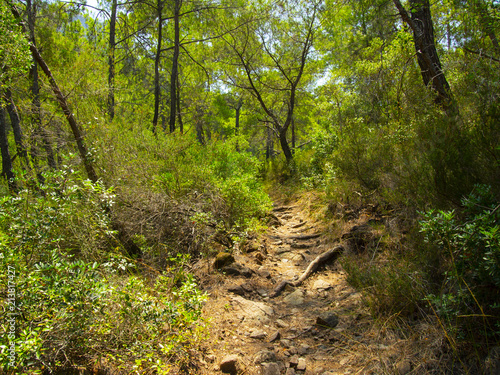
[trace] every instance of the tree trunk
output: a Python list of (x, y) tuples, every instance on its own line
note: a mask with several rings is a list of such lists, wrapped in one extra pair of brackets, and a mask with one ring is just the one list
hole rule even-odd
[(279, 133), (279, 138), (280, 144), (287, 162), (288, 163), (290, 163), (293, 159), (293, 155), (288, 142), (287, 139), (287, 128), (283, 128)]
[(292, 138), (291, 139), (292, 148), (291, 150), (293, 155), (295, 153), (296, 143), (295, 123), (294, 119), (292, 119), (292, 120), (291, 125), (291, 134)]
[(157, 11), (158, 21), (157, 46), (155, 60), (154, 95), (154, 107), (153, 128), (152, 126), (153, 133), (156, 133), (159, 115), (160, 97), (161, 92), (160, 87), (160, 75), (159, 70), (161, 54), (162, 40), (162, 28), (163, 24), (162, 17), (163, 4), (162, 0), (157, 0)]
[(115, 40), (116, 34), (116, 24), (117, 4), (117, 0), (112, 0), (109, 37), (108, 54), (108, 114), (111, 120), (113, 120), (115, 113), (115, 98), (114, 94), (115, 84), (115, 52), (116, 44)]
[(177, 76), (177, 119), (179, 126), (179, 130), (182, 135), (184, 131), (182, 116), (181, 109), (181, 105), (180, 96), (181, 98), (180, 90), (180, 86), (179, 73)]
[(7, 136), (7, 125), (5, 119), (5, 114), (4, 107), (0, 104), (0, 148), (2, 159), (2, 176), (6, 178), (10, 191), (15, 191), (16, 187), (14, 179), (14, 175), (12, 165), (12, 160), (9, 152), (9, 148)]
[(205, 145), (206, 143), (203, 130), (203, 112), (201, 107), (197, 105), (196, 112), (196, 133), (198, 142), (202, 145)]
[(175, 126), (177, 114), (178, 100), (179, 100), (178, 95), (177, 89), (178, 81), (178, 62), (180, 51), (180, 26), (179, 21), (180, 15), (180, 11), (182, 4), (182, 0), (175, 0), (174, 11), (174, 50), (172, 62), (172, 67), (170, 85), (170, 110), (169, 127), (171, 133), (175, 131)]
[(29, 170), (29, 161), (26, 146), (25, 148), (22, 130), (20, 124), (20, 118), (16, 107), (12, 97), (12, 93), (10, 88), (5, 89), (5, 97), (6, 107), (11, 121), (11, 125), (13, 132), (18, 156), (24, 160), (25, 166)]
[(273, 147), (272, 130), (269, 126), (267, 129), (266, 146), (266, 160), (268, 160), (272, 158), (273, 156)]
[(436, 93), (435, 103), (451, 114), (456, 112), (456, 108), (451, 94), (450, 87), (442, 70), (442, 66), (435, 46), (434, 31), (430, 9), (429, 0), (410, 0), (410, 16), (399, 0), (393, 0), (404, 22), (408, 24), (412, 30), (417, 58), (424, 84), (432, 89)]
[(80, 157), (82, 160), (87, 173), (87, 177), (94, 183), (98, 181), (97, 175), (89, 158), (82, 133), (69, 107), (65, 97), (59, 88), (51, 72), (39, 52), (34, 45), (30, 45), (30, 49), (37, 62), (49, 80), (50, 85), (69, 124), (78, 147)]
[[(235, 117), (235, 133), (236, 137), (238, 137), (240, 132), (240, 113), (242, 106), (243, 102), (241, 97), (240, 97), (236, 105), (235, 110), (236, 110)], [(239, 152), (240, 150), (238, 140), (236, 140), (236, 151)]]
[[(40, 93), (38, 72), (38, 68), (35, 57), (33, 55), (34, 63), (30, 70), (30, 73), (32, 81), (31, 92), (32, 90), (32, 117), (35, 124), (35, 132), (41, 139), (43, 147), (47, 156), (47, 163), (50, 168), (54, 170), (57, 166), (55, 160), (54, 153), (51, 145), (50, 138), (42, 125), (41, 112)], [(36, 47), (35, 31), (36, 9), (31, 0), (27, 0), (26, 6), (27, 8), (29, 35), (31, 44)]]

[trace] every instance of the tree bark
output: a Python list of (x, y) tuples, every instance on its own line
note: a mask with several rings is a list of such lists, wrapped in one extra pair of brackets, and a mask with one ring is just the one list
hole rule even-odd
[(53, 92), (69, 124), (78, 147), (79, 155), (82, 160), (87, 173), (87, 177), (94, 183), (98, 181), (97, 175), (89, 158), (82, 133), (69, 107), (65, 97), (58, 86), (49, 68), (35, 46), (31, 44), (30, 49), (35, 59), (49, 80)]
[(178, 62), (180, 51), (180, 10), (182, 6), (182, 0), (175, 0), (174, 7), (174, 49), (172, 61), (172, 67), (170, 83), (170, 107), (169, 128), (171, 133), (175, 131), (178, 103), (179, 98), (177, 90), (178, 80)]
[(9, 191), (15, 191), (16, 187), (14, 179), (14, 174), (12, 166), (12, 160), (10, 155), (8, 142), (7, 135), (7, 125), (5, 119), (5, 111), (3, 105), (0, 104), (0, 150), (2, 158), (2, 175), (6, 178), (9, 187)]
[(157, 43), (155, 59), (155, 67), (154, 88), (154, 113), (152, 129), (153, 133), (156, 133), (159, 115), (160, 97), (161, 92), (160, 85), (160, 76), (159, 69), (161, 56), (162, 38), (162, 31), (163, 23), (162, 19), (163, 9), (163, 5), (164, 5), (162, 0), (158, 0), (157, 3), (158, 28), (157, 39)]
[[(38, 68), (35, 57), (33, 55), (34, 63), (30, 70), (30, 73), (32, 81), (31, 92), (32, 90), (32, 116), (35, 126), (36, 133), (41, 139), (47, 158), (47, 164), (53, 171), (57, 167), (51, 143), (50, 138), (42, 125), (40, 95)], [(35, 29), (36, 13), (36, 8), (34, 4), (32, 4), (31, 0), (27, 0), (27, 10), (29, 34), (31, 44), (36, 47)]]
[(451, 93), (449, 84), (446, 79), (436, 48), (435, 43), (433, 24), (430, 9), (429, 0), (410, 0), (410, 15), (398, 0), (393, 1), (403, 21), (409, 25), (413, 32), (414, 42), (417, 58), (424, 84), (436, 93), (435, 102), (450, 114), (457, 111)]
[[(241, 96), (236, 104), (235, 111), (236, 111), (235, 116), (235, 135), (238, 137), (240, 133), (240, 113), (243, 103), (243, 101)], [(240, 146), (239, 148), (238, 138), (236, 141), (236, 151), (239, 152), (240, 152)]]
[(27, 150), (24, 144), (24, 139), (22, 130), (20, 124), (20, 118), (16, 107), (12, 97), (12, 93), (10, 88), (5, 89), (5, 99), (7, 111), (9, 115), (11, 121), (11, 125), (13, 132), (18, 156), (24, 160), (25, 166), (29, 170), (29, 162)]
[(116, 29), (117, 0), (112, 0), (109, 37), (108, 54), (108, 114), (111, 120), (113, 120), (115, 113), (115, 97), (114, 93), (115, 85), (115, 67)]

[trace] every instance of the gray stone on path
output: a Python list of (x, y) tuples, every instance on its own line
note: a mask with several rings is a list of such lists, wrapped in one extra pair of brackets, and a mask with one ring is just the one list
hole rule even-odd
[(297, 370), (301, 371), (305, 371), (306, 369), (306, 362), (305, 358), (299, 358), (298, 363), (296, 369), (297, 367)]
[(300, 289), (298, 289), (288, 295), (283, 299), (285, 303), (296, 306), (304, 303), (304, 292)]
[(280, 370), (278, 363), (274, 362), (270, 363), (263, 363), (262, 365), (261, 374), (264, 375), (278, 375), (281, 373)]
[(255, 356), (254, 361), (255, 364), (261, 364), (267, 362), (276, 362), (276, 355), (274, 351), (267, 350), (263, 350), (258, 352)]
[(339, 323), (339, 319), (337, 315), (331, 312), (325, 312), (316, 318), (316, 324), (321, 326), (325, 326), (331, 328), (335, 328)]
[(259, 329), (256, 329), (250, 333), (250, 338), (261, 340), (265, 338), (267, 335), (268, 334), (264, 331)]
[(262, 302), (257, 302), (246, 299), (240, 296), (232, 296), (232, 304), (238, 317), (241, 319), (245, 319), (266, 324), (270, 323), (270, 317), (274, 315), (274, 311), (273, 308)]
[(332, 285), (324, 280), (320, 279), (317, 279), (313, 284), (313, 289), (320, 290), (324, 290), (331, 289), (332, 287)]

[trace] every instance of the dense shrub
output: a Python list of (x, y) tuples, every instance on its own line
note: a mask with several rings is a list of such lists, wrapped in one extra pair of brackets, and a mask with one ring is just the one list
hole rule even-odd
[(79, 178), (78, 173), (58, 172), (45, 175), (45, 183), (39, 191), (22, 190), (18, 196), (3, 197), (0, 203), (0, 273), (2, 333), (0, 340), (0, 364), (7, 373), (41, 373), (42, 369), (50, 371), (75, 365), (88, 365), (98, 357), (109, 358), (114, 365), (129, 369), (163, 371), (173, 356), (182, 355), (183, 348), (197, 338), (198, 324), (204, 295), (198, 291), (192, 277), (183, 273), (183, 277), (165, 277), (183, 265), (174, 263), (171, 267), (146, 279), (137, 274), (135, 263), (122, 253), (110, 224), (109, 209), (113, 204), (115, 197), (112, 190)]
[[(420, 223), (420, 229), (424, 236), (426, 242), (436, 250), (440, 255), (441, 262), (445, 263), (445, 277), (441, 293), (429, 296), (430, 300), (435, 304), (438, 311), (452, 324), (464, 325), (467, 321), (466, 317), (477, 317), (486, 318), (486, 315), (497, 316), (499, 311), (498, 299), (500, 295), (500, 205), (493, 195), (489, 186), (478, 185), (470, 195), (462, 200), (463, 209), (459, 211), (451, 211), (431, 210), (424, 214), (424, 218)], [(458, 317), (463, 319), (457, 322)]]

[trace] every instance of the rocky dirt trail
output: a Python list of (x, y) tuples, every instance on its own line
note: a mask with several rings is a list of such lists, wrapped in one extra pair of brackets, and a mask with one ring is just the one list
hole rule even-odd
[(324, 375), (341, 374), (363, 374), (406, 373), (410, 372), (410, 364), (398, 348), (398, 341), (378, 329), (373, 330), (373, 322), (362, 301), (362, 295), (348, 285), (345, 274), (336, 260), (328, 261), (296, 288), (289, 284), (275, 298), (272, 293), (283, 280), (297, 280), (316, 257), (340, 244), (329, 234), (326, 225), (312, 221), (306, 214), (304, 207), (299, 204), (276, 204), (274, 210), (275, 222), (263, 239), (252, 241), (234, 254), (234, 261), (221, 259), (217, 266), (219, 271), (207, 265), (202, 278), (202, 286), (211, 296), (204, 309), (204, 316), (210, 319), (210, 338), (197, 374), (263, 374), (267, 375), (320, 374)]

